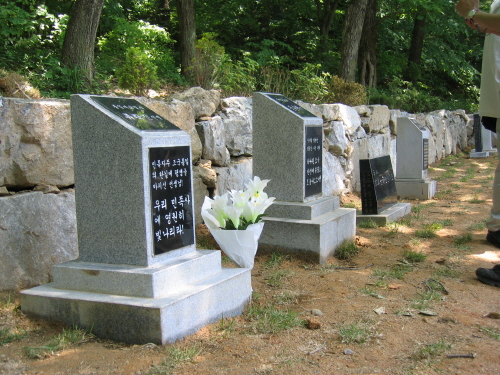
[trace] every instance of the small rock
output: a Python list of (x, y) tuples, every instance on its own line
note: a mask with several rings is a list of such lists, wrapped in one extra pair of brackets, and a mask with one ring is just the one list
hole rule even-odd
[(353, 350), (349, 349), (346, 349), (343, 351), (344, 355), (350, 355), (354, 354)]
[(44, 193), (45, 194), (56, 194), (60, 193), (60, 190), (56, 186), (43, 184), (38, 184), (40, 185), (35, 186), (33, 190), (36, 191), (40, 191)]
[(323, 312), (321, 310), (317, 309), (312, 309), (311, 312), (312, 315), (317, 316), (322, 316), (323, 314)]
[(485, 317), (493, 319), (500, 319), (500, 314), (495, 312), (491, 312), (483, 316)]
[(8, 190), (5, 186), (0, 186), (0, 196), (10, 195), (8, 194), (10, 194)]
[(384, 314), (386, 314), (386, 310), (385, 307), (381, 307), (374, 309), (374, 312), (379, 315)]
[(388, 284), (387, 287), (388, 289), (395, 290), (400, 288), (402, 286), (398, 284)]
[(432, 311), (428, 310), (423, 310), (418, 312), (420, 313), (418, 314), (429, 316), (437, 316), (438, 314)]
[(306, 327), (312, 330), (320, 329), (321, 327), (321, 323), (317, 320), (313, 318), (307, 318), (306, 321)]

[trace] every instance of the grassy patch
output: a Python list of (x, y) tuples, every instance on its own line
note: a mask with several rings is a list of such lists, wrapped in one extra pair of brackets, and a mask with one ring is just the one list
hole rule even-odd
[(421, 238), (435, 238), (436, 236), (436, 231), (437, 231), (443, 228), (443, 227), (442, 223), (436, 222), (429, 224), (424, 224), (422, 229), (416, 230), (415, 235), (416, 237)]
[(437, 358), (446, 352), (446, 351), (451, 349), (451, 345), (441, 340), (440, 342), (432, 344), (426, 344), (421, 346), (416, 353), (415, 352), (412, 356), (413, 360), (424, 361), (429, 365), (434, 362)]
[(286, 279), (294, 274), (293, 271), (289, 270), (281, 269), (279, 269), (272, 272), (268, 275), (265, 278), (267, 286), (268, 285), (274, 287), (281, 287)]
[(376, 223), (373, 219), (369, 219), (367, 220), (363, 220), (356, 224), (360, 228), (366, 229), (371, 228), (378, 228), (379, 226), (377, 222)]
[(371, 328), (365, 323), (356, 322), (356, 323), (340, 326), (339, 331), (340, 339), (342, 343), (349, 343), (347, 344), (353, 343), (362, 344), (368, 341), (372, 336)]
[(337, 259), (344, 260), (350, 260), (360, 252), (360, 248), (353, 242), (355, 241), (343, 241), (341, 245), (336, 249), (335, 254), (334, 254)]
[(443, 277), (446, 278), (455, 279), (459, 277), (459, 272), (456, 270), (449, 267), (443, 266), (445, 267), (441, 267), (434, 272), (434, 274), (438, 279)]
[(198, 344), (195, 344), (185, 348), (179, 348), (175, 346), (167, 347), (166, 350), (168, 357), (159, 365), (154, 366), (148, 373), (149, 375), (158, 374), (170, 374), (174, 369), (178, 368), (182, 364), (191, 362), (201, 353), (201, 349)]
[(436, 193), (434, 198), (438, 200), (445, 199), (447, 199), (449, 195), (453, 192), (451, 189), (447, 189)]
[(425, 261), (427, 257), (427, 255), (423, 253), (418, 251), (408, 250), (404, 250), (404, 252), (403, 256), (405, 260), (411, 263), (417, 263)]
[(450, 219), (446, 219), (440, 222), (443, 227), (446, 226), (453, 226), (453, 221)]
[(373, 271), (373, 275), (378, 278), (382, 280), (383, 279), (403, 279), (406, 274), (412, 270), (412, 266), (407, 264), (396, 264), (387, 269), (376, 269)]
[(476, 204), (480, 204), (485, 202), (485, 200), (483, 199), (481, 199), (476, 195), (475, 194), (471, 200), (469, 200), (469, 203)]
[(500, 340), (500, 331), (497, 330), (493, 328), (484, 327), (480, 327), (480, 331), (481, 331), (485, 333), (491, 338), (495, 339), (496, 340)]
[(246, 319), (251, 322), (251, 329), (256, 333), (275, 333), (299, 326), (303, 326), (303, 321), (298, 318), (298, 314), (292, 311), (284, 310), (276, 308), (274, 305), (270, 304), (263, 306), (253, 303), (247, 309), (245, 313)]
[(485, 222), (479, 222), (481, 223), (477, 223), (471, 224), (468, 228), (468, 230), (473, 231), (480, 231), (485, 229), (486, 227), (486, 226)]
[(88, 341), (94, 337), (92, 334), (82, 329), (64, 329), (62, 333), (56, 336), (44, 345), (36, 347), (25, 347), (24, 349), (28, 358), (33, 359), (40, 359), (48, 357), (58, 352), (83, 343)]
[(425, 310), (429, 308), (432, 302), (437, 301), (442, 301), (443, 299), (442, 295), (439, 291), (433, 290), (429, 290), (431, 291), (426, 291), (418, 293), (419, 297), (419, 298), (412, 301), (412, 306), (414, 309), (421, 310)]
[(274, 252), (264, 264), (264, 268), (267, 269), (275, 268), (282, 264), (283, 262), (289, 258), (289, 256), (284, 254)]
[(19, 340), (27, 336), (28, 334), (27, 332), (17, 333), (13, 333), (7, 328), (3, 329), (0, 329), (0, 346), (2, 346), (11, 342)]
[(436, 235), (435, 231), (428, 228), (424, 228), (422, 229), (416, 230), (415, 235), (416, 237), (421, 238), (427, 239), (436, 237)]
[(466, 244), (470, 242), (472, 242), (473, 239), (472, 234), (468, 233), (455, 237), (454, 242), (455, 245), (461, 245)]

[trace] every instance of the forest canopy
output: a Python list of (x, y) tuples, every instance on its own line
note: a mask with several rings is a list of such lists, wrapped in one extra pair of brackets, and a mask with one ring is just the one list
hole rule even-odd
[[(146, 95), (149, 89), (170, 90), (194, 85), (222, 91), (223, 96), (242, 95), (251, 96), (254, 91), (279, 92), (291, 98), (318, 103), (342, 102), (349, 105), (382, 104), (411, 112), (421, 112), (442, 109), (464, 109), (471, 113), (477, 110), (483, 35), (467, 27), (449, 0), (290, 0), (285, 2), (276, 0), (78, 0), (61, 2), (56, 0), (11, 0), (0, 7), (0, 89), (6, 90), (7, 76), (22, 77), (45, 97), (67, 98), (72, 93), (107, 93), (118, 87), (136, 95)], [(491, 0), (480, 5), (483, 10), (488, 11)]]

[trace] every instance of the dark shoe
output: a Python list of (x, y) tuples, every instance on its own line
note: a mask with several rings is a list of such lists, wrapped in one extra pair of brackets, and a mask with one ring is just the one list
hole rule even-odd
[(488, 241), (497, 247), (499, 247), (500, 249), (500, 231), (494, 231), (496, 232), (490, 231), (488, 231), (488, 233), (486, 237), (487, 241)]
[(486, 284), (498, 287), (500, 287), (500, 265), (495, 265), (492, 269), (478, 268), (476, 271), (476, 275), (480, 281)]

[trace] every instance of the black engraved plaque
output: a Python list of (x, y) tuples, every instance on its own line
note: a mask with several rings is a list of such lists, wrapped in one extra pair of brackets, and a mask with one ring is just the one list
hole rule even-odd
[(475, 152), (481, 152), (483, 151), (482, 130), (482, 126), (480, 116), (479, 114), (474, 114), (473, 117), (473, 126), (475, 145)]
[(427, 170), (429, 163), (428, 165), (429, 158), (428, 160), (429, 148), (429, 139), (427, 138), (423, 138), (422, 141), (422, 145), (423, 151), (422, 149), (423, 159), (423, 170)]
[(298, 115), (302, 117), (317, 117), (317, 116), (313, 114), (286, 97), (280, 94), (265, 94), (271, 99), (272, 99), (286, 108), (290, 110)]
[(94, 96), (90, 96), (91, 99), (103, 107), (107, 109), (124, 120), (129, 124), (143, 130), (179, 130), (179, 128), (151, 110), (143, 105), (135, 99)]
[(364, 159), (360, 160), (360, 174), (361, 188), (362, 210), (362, 215), (369, 215), (378, 214), (382, 211), (397, 203), (396, 187), (390, 157), (389, 155), (372, 159)]
[(304, 178), (305, 184), (305, 197), (307, 197), (322, 193), (322, 153), (323, 141), (322, 137), (324, 128), (316, 126), (305, 126), (305, 168), (304, 172), (305, 174)]
[(151, 195), (151, 206), (153, 230), (154, 256), (183, 247), (194, 244), (193, 195), (191, 189), (191, 174), (190, 169), (191, 159), (189, 146), (177, 146), (175, 147), (161, 147), (149, 149), (149, 164)]

